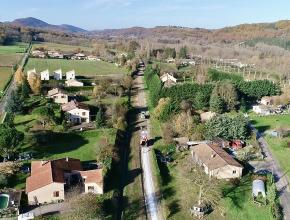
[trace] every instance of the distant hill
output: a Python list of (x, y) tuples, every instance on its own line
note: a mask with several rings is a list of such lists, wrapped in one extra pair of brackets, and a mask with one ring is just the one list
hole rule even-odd
[(49, 24), (41, 20), (31, 17), (26, 17), (28, 18), (23, 18), (17, 19), (11, 22), (6, 22), (12, 25), (26, 27), (34, 28), (39, 29), (43, 29), (55, 31), (69, 32), (74, 33), (83, 33), (87, 32), (87, 31), (81, 28), (66, 24), (59, 25), (55, 25)]

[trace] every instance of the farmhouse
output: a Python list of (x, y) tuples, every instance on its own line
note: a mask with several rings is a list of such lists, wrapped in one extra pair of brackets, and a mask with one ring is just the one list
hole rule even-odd
[(75, 79), (75, 70), (71, 70), (71, 71), (66, 72), (66, 80), (70, 80)]
[(88, 105), (81, 103), (78, 102), (74, 100), (71, 101), (63, 105), (62, 106), (62, 111), (66, 112), (68, 113), (69, 121), (75, 123), (82, 123), (84, 122), (89, 123), (90, 121), (90, 111)]
[(177, 80), (173, 75), (174, 74), (168, 73), (163, 74), (160, 78), (160, 79), (165, 85), (166, 86), (170, 86), (176, 84)]
[(47, 80), (48, 81), (50, 77), (49, 74), (49, 70), (47, 70), (49, 69), (45, 70), (41, 72), (40, 71), (40, 76), (42, 81), (45, 80)]
[(60, 104), (64, 104), (68, 103), (68, 95), (62, 90), (58, 88), (54, 88), (54, 89), (49, 90), (47, 96), (48, 98), (52, 98), (54, 102)]
[(70, 79), (70, 80), (65, 81), (66, 86), (69, 87), (82, 87), (83, 85), (83, 83), (74, 79)]
[(255, 112), (256, 114), (265, 115), (270, 115), (272, 113), (272, 109), (268, 106), (264, 105), (254, 105), (252, 108), (254, 113)]
[(98, 58), (97, 57), (93, 55), (90, 55), (86, 58), (90, 61), (97, 61)]
[(80, 187), (83, 193), (89, 193), (103, 194), (103, 182), (102, 169), (99, 169), (84, 171), (83, 170), (80, 160), (71, 158), (64, 158), (55, 160), (47, 161), (31, 161), (31, 176), (26, 179), (26, 192), (28, 196), (28, 202), (30, 205), (46, 203), (56, 202), (65, 200), (67, 192), (74, 187)]
[(175, 59), (173, 58), (169, 58), (165, 61), (168, 63), (174, 63), (175, 61)]
[(44, 51), (37, 50), (33, 50), (31, 53), (31, 54), (33, 57), (44, 58), (46, 57), (46, 55)]
[(240, 164), (234, 159), (225, 151), (220, 147), (214, 144), (204, 143), (192, 147), (191, 151), (193, 160), (204, 169), (205, 173), (218, 179), (222, 179), (239, 178), (242, 176), (243, 166)]
[(86, 59), (86, 55), (82, 53), (77, 53), (71, 58), (77, 60), (82, 60)]
[(274, 103), (274, 102), (273, 98), (266, 96), (264, 97), (262, 97), (260, 102), (261, 102), (262, 105), (273, 105)]
[(54, 79), (57, 80), (62, 80), (62, 70), (60, 69), (56, 70), (54, 72)]
[(48, 56), (51, 58), (56, 58), (63, 59), (64, 57), (64, 56), (61, 52), (55, 51), (48, 51)]

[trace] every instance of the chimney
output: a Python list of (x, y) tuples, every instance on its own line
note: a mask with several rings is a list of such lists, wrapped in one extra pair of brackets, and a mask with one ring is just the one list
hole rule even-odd
[(214, 158), (216, 155), (214, 152), (211, 156), (211, 158)]

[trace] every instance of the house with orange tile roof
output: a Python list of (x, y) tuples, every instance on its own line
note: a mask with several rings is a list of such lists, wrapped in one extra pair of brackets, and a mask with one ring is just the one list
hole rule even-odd
[(207, 143), (202, 143), (192, 147), (191, 151), (193, 160), (201, 167), (202, 167), (206, 174), (210, 176), (216, 177), (218, 179), (224, 179), (239, 178), (242, 176), (243, 166), (224, 150), (219, 146), (215, 144)]
[(63, 201), (65, 200), (67, 192), (73, 187), (79, 187), (82, 193), (88, 193), (103, 194), (103, 182), (102, 169), (97, 169), (84, 171), (82, 166), (80, 160), (71, 158), (63, 158), (55, 160), (47, 161), (32, 161), (31, 166), (31, 174), (26, 180), (26, 192), (28, 196), (28, 202), (30, 205), (48, 203)]

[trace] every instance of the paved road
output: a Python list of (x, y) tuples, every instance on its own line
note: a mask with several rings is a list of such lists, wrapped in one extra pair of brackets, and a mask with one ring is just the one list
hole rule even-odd
[[(13, 78), (11, 82), (8, 86), (4, 95), (0, 102), (0, 114), (4, 113), (5, 112), (5, 108), (7, 101), (11, 95), (12, 91), (16, 89), (16, 83), (14, 79), (14, 75)], [(31, 45), (30, 45), (26, 53), (25, 53), (19, 66), (23, 68), (27, 59), (28, 59), (30, 53), (31, 47)]]
[[(162, 215), (160, 209), (161, 211), (159, 204), (156, 194), (157, 194), (153, 177), (151, 163), (152, 165), (151, 157), (152, 159), (152, 152), (150, 147), (143, 147), (141, 150), (141, 156), (143, 175), (143, 181), (145, 198), (146, 208), (148, 216), (151, 220), (155, 220), (162, 219)], [(145, 91), (144, 90), (143, 73), (141, 70), (136, 77), (137, 85), (137, 92), (138, 108), (141, 109), (146, 110), (147, 108)], [(141, 121), (140, 126), (145, 127), (147, 128), (148, 134), (148, 139), (150, 139), (150, 120), (143, 120), (145, 121)]]
[(290, 220), (290, 198), (289, 183), (289, 179), (287, 175), (281, 169), (278, 161), (272, 153), (270, 152), (268, 144), (261, 134), (254, 128), (252, 127), (254, 131), (255, 131), (257, 135), (257, 139), (262, 150), (266, 156), (265, 160), (263, 161), (258, 161), (249, 163), (254, 167), (256, 171), (259, 170), (268, 170), (272, 172), (275, 177), (276, 185), (277, 189), (279, 193), (280, 202), (283, 209), (284, 215), (284, 219), (286, 220)]

